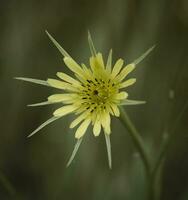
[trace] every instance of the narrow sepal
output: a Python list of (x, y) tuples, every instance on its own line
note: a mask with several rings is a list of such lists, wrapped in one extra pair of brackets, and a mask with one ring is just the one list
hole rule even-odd
[(150, 54), (150, 53), (155, 47), (155, 45), (150, 48), (143, 54), (133, 62), (135, 65), (139, 64), (146, 56)]
[(74, 147), (73, 151), (69, 160), (66, 166), (68, 167), (72, 162), (74, 159), (77, 153), (83, 138), (83, 137), (79, 139), (78, 139)]
[(33, 83), (42, 85), (49, 86), (50, 88), (50, 86), (47, 81), (42, 80), (38, 79), (29, 78), (21, 77), (15, 77), (15, 79), (24, 81)]
[(96, 52), (93, 41), (91, 37), (91, 35), (89, 31), (88, 32), (88, 41), (90, 49), (92, 56), (96, 57), (94, 56), (96, 56)]
[(146, 102), (147, 101), (142, 101), (132, 100), (126, 99), (122, 101), (119, 105), (136, 105), (145, 104)]
[(52, 42), (57, 48), (64, 57), (71, 57), (61, 46), (48, 32), (47, 30), (45, 31), (48, 36)]
[(49, 124), (56, 120), (60, 118), (61, 117), (54, 117), (53, 115), (53, 117), (49, 119), (42, 124), (29, 135), (26, 137), (31, 137), (32, 136), (40, 130)]
[(37, 103), (26, 105), (29, 107), (42, 106), (43, 106), (51, 104), (55, 104), (57, 102), (52, 102), (47, 101), (43, 102)]
[(107, 63), (106, 68), (109, 72), (111, 72), (112, 64), (112, 49), (110, 49), (109, 54), (107, 59)]
[(105, 134), (105, 138), (107, 150), (108, 160), (109, 167), (111, 170), (112, 166), (112, 162), (111, 153), (111, 148), (110, 135), (109, 135), (105, 133), (104, 136)]

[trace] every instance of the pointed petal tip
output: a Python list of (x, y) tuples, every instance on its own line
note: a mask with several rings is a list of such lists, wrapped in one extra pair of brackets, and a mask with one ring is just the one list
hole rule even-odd
[(45, 102), (41, 102), (32, 104), (29, 104), (26, 106), (31, 107), (44, 106), (56, 103), (58, 102), (43, 101)]
[(34, 107), (39, 105), (37, 105), (33, 104), (29, 104), (25, 106), (30, 107)]
[(92, 37), (91, 36), (89, 28), (87, 31), (88, 35), (88, 37)]
[(52, 37), (50, 33), (46, 30), (45, 31), (45, 32), (50, 39), (52, 39)]
[(38, 132), (43, 128), (54, 121), (60, 118), (61, 117), (52, 117), (43, 123), (36, 129), (30, 134), (26, 137), (31, 137), (32, 136)]
[(54, 38), (52, 36), (48, 31), (49, 30), (45, 30), (45, 32), (50, 39)]
[(113, 164), (109, 165), (109, 169), (112, 170), (112, 165)]
[(64, 51), (64, 49), (52, 36), (46, 29), (45, 31), (49, 38), (55, 46), (64, 57), (67, 56), (67, 57), (71, 57), (66, 51), (65, 49)]
[(25, 77), (14, 77), (15, 79), (24, 81), (33, 83), (41, 85), (49, 86), (49, 85), (46, 81), (38, 79), (29, 78)]
[(30, 133), (27, 137), (28, 138), (32, 137), (35, 133), (36, 132), (34, 132)]
[(20, 80), (24, 80), (24, 77), (13, 77), (13, 79)]

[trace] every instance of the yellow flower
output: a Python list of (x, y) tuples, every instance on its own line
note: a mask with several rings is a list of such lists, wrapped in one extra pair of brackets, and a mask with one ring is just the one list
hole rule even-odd
[(46, 81), (28, 78), (18, 77), (16, 78), (18, 79), (60, 89), (60, 93), (49, 96), (47, 101), (29, 105), (30, 106), (38, 106), (50, 104), (60, 103), (61, 107), (53, 112), (53, 117), (45, 122), (29, 135), (29, 137), (33, 135), (48, 124), (68, 114), (73, 113), (75, 114), (75, 118), (70, 125), (70, 128), (78, 127), (75, 133), (75, 137), (77, 141), (71, 157), (67, 165), (71, 163), (81, 143), (83, 137), (90, 124), (92, 127), (94, 136), (98, 136), (103, 128), (106, 141), (109, 164), (110, 169), (111, 167), (111, 147), (110, 143), (111, 123), (111, 116), (119, 117), (120, 115), (119, 106), (124, 105), (132, 105), (146, 103), (143, 101), (128, 100), (128, 93), (124, 90), (129, 86), (130, 86), (136, 82), (135, 78), (126, 79), (127, 75), (134, 70), (136, 65), (154, 48), (152, 47), (147, 51), (138, 59), (128, 65), (124, 65), (123, 59), (118, 59), (112, 67), (112, 50), (110, 50), (106, 63), (104, 62), (102, 54), (96, 52), (93, 42), (89, 33), (88, 34), (88, 40), (92, 56), (89, 59), (89, 65), (79, 64), (62, 48), (52, 36), (46, 31), (46, 32), (51, 40), (61, 53), (65, 64), (73, 73), (75, 77), (72, 77), (62, 72), (57, 72), (56, 76), (60, 79), (48, 79)]

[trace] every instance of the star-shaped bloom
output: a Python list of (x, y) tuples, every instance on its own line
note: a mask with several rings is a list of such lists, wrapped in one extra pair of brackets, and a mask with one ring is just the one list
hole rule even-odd
[(75, 119), (71, 122), (70, 127), (71, 129), (77, 127), (75, 133), (75, 137), (77, 140), (72, 154), (67, 165), (70, 165), (82, 141), (84, 135), (89, 126), (92, 125), (93, 135), (98, 136), (103, 131), (106, 141), (109, 164), (110, 169), (112, 164), (111, 157), (111, 147), (110, 143), (111, 125), (111, 116), (120, 117), (120, 112), (119, 107), (125, 105), (133, 105), (146, 103), (142, 101), (129, 100), (126, 90), (127, 87), (132, 85), (136, 82), (136, 78), (132, 78), (126, 79), (128, 74), (133, 71), (138, 63), (146, 57), (151, 51), (153, 47), (148, 50), (140, 57), (132, 63), (125, 65), (123, 59), (118, 59), (113, 66), (112, 63), (112, 50), (110, 50), (106, 63), (104, 60), (102, 54), (96, 51), (90, 34), (88, 32), (88, 41), (92, 56), (89, 59), (89, 65), (82, 64), (78, 64), (59, 44), (46, 30), (47, 34), (53, 43), (58, 49), (62, 55), (65, 65), (73, 72), (73, 77), (63, 72), (57, 72), (56, 76), (60, 79), (52, 79), (50, 78), (45, 81), (36, 79), (19, 77), (15, 78), (18, 79), (59, 89), (59, 93), (49, 96), (47, 101), (29, 105), (30, 106), (39, 106), (58, 103), (61, 106), (53, 112), (53, 116), (41, 125), (29, 135), (29, 137), (33, 135), (50, 123), (70, 113), (74, 114)]

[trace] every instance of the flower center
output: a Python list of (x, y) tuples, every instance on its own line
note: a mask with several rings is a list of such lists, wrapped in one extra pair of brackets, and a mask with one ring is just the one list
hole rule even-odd
[(111, 79), (109, 79), (105, 81), (101, 79), (96, 79), (95, 77), (95, 80), (87, 80), (87, 83), (83, 85), (84, 87), (84, 89), (82, 93), (82, 99), (86, 100), (85, 101), (85, 104), (87, 104), (87, 106), (91, 107), (91, 105), (98, 106), (103, 106), (107, 103), (111, 101), (112, 98), (111, 98), (114, 94), (118, 93), (118, 89), (115, 85)]
[(95, 90), (93, 91), (94, 95), (98, 95), (98, 90)]

